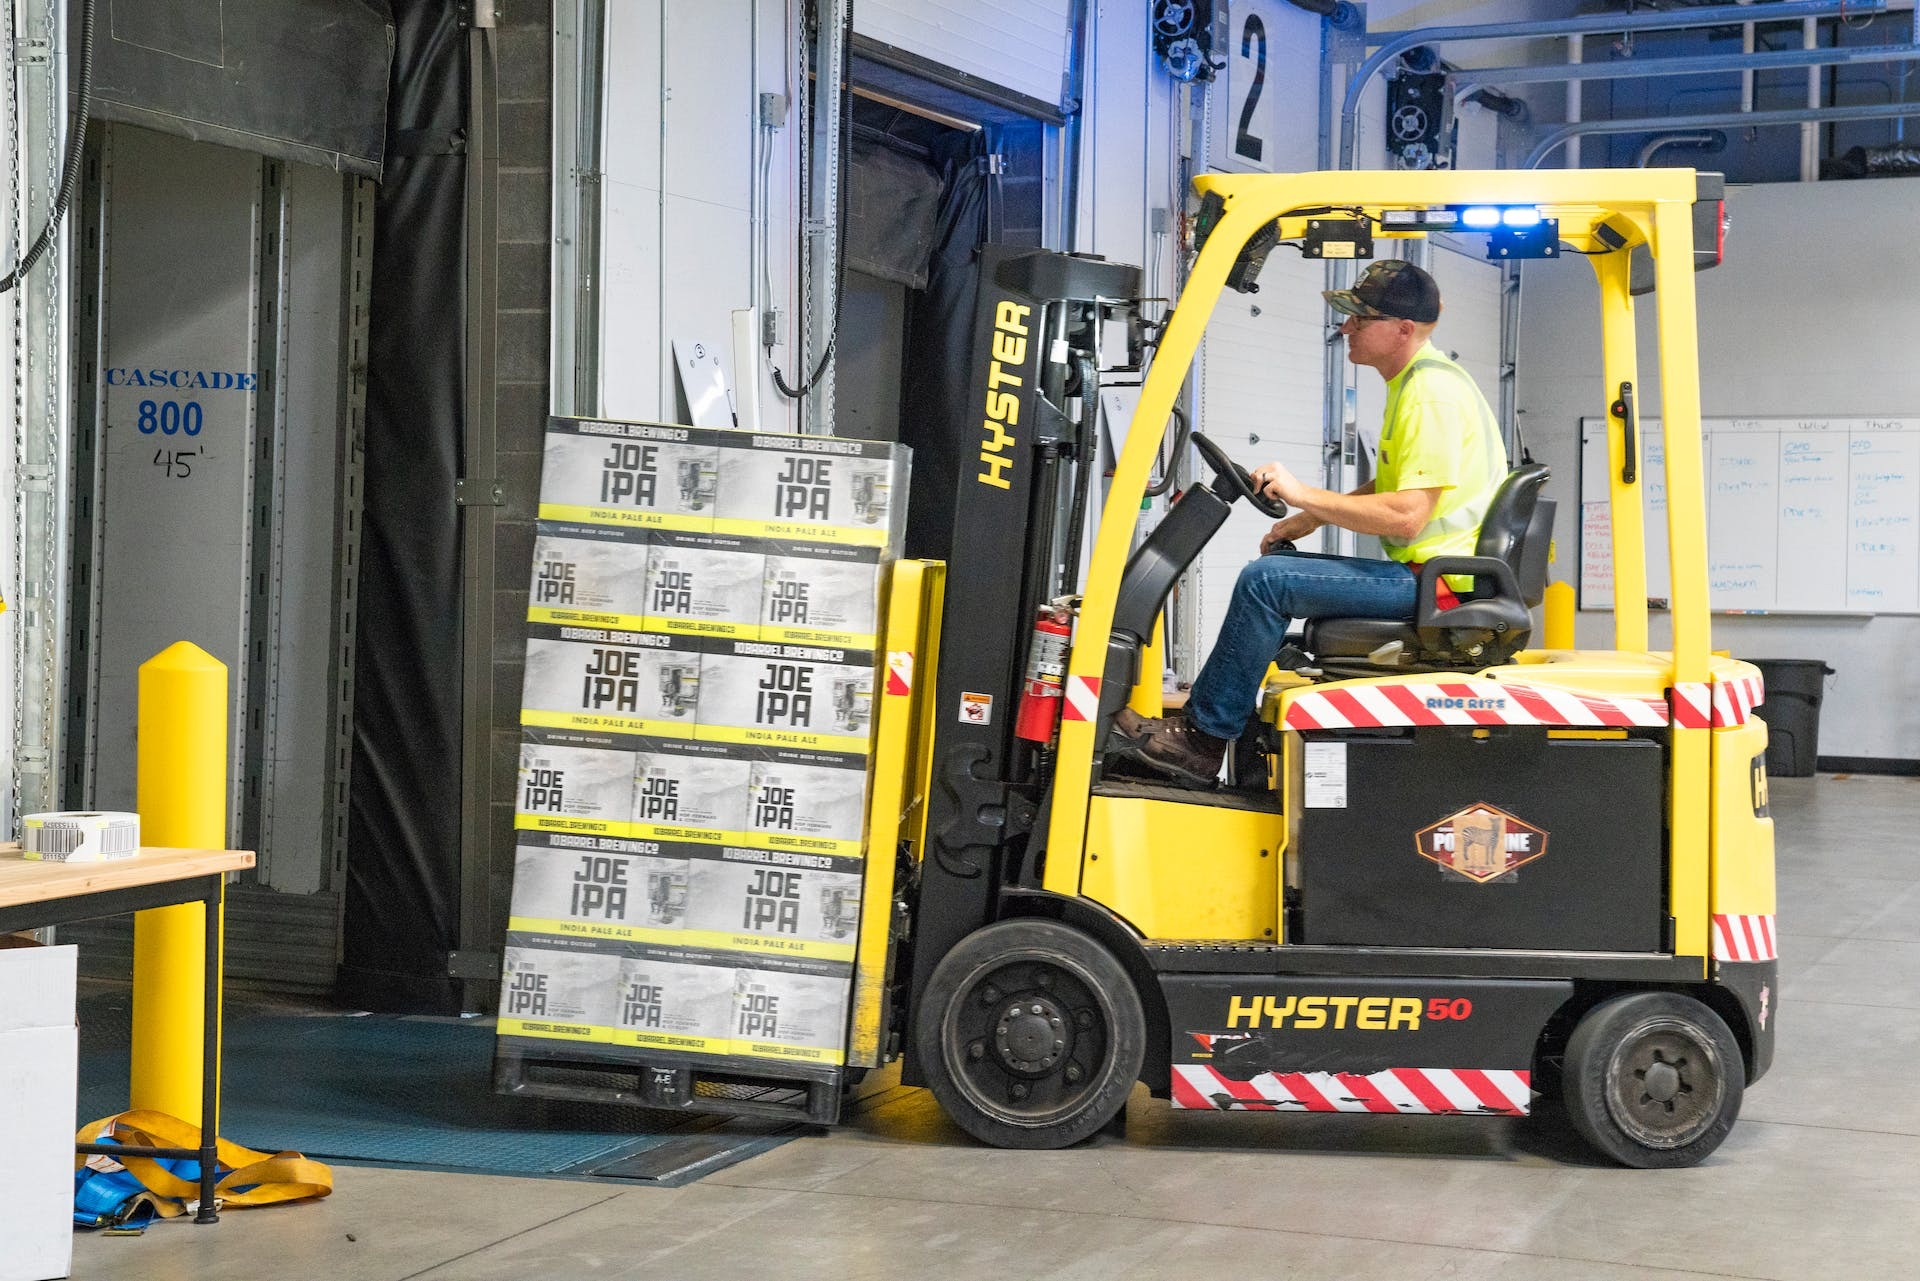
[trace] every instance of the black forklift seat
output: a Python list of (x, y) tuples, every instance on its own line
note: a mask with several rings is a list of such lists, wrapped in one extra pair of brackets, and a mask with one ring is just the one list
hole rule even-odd
[[(1420, 570), (1415, 620), (1329, 618), (1306, 620), (1301, 647), (1312, 656), (1312, 665), (1328, 675), (1377, 673), (1381, 669), (1416, 671), (1472, 669), (1506, 661), (1531, 640), (1532, 608), (1543, 601), (1555, 503), (1539, 496), (1550, 473), (1545, 464), (1529, 463), (1512, 470), (1497, 492), (1481, 528), (1474, 557), (1438, 557)], [(1457, 593), (1460, 603), (1450, 610), (1439, 610), (1435, 595), (1442, 575), (1468, 575), (1474, 579), (1472, 589)]]

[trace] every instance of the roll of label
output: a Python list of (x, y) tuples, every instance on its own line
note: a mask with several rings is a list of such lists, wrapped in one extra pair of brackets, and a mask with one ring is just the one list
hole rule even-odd
[(90, 862), (133, 858), (140, 848), (139, 815), (128, 812), (72, 811), (28, 815), (23, 818), (23, 856), (28, 859), (64, 862)]

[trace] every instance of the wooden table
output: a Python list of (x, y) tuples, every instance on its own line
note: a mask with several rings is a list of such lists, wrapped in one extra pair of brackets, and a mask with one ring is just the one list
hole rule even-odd
[(256, 855), (249, 851), (182, 849), (143, 847), (134, 858), (102, 862), (60, 863), (24, 859), (12, 851), (0, 852), (0, 934), (40, 928), (200, 901), (206, 905), (202, 1106), (202, 1146), (197, 1149), (150, 1148), (110, 1144), (79, 1144), (82, 1153), (128, 1153), (199, 1161), (201, 1191), (195, 1222), (216, 1221), (214, 1189), (217, 1180), (219, 1007), (221, 976), (222, 889), (226, 873), (253, 867)]

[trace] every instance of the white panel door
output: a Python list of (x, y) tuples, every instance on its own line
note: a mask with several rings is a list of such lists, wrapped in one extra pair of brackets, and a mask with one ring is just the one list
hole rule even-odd
[(853, 8), (856, 33), (1049, 104), (1060, 103), (1069, 45), (1070, 5), (1067, 0), (863, 0)]
[[(1327, 334), (1323, 265), (1282, 248), (1269, 257), (1256, 295), (1224, 292), (1214, 312), (1200, 358), (1197, 427), (1246, 468), (1277, 459), (1310, 483), (1323, 484), (1324, 352)], [(1259, 541), (1272, 522), (1243, 499), (1188, 573), (1188, 598), (1195, 610), (1192, 633), (1196, 659), (1210, 651), (1240, 568), (1259, 554)], [(1199, 664), (1181, 674), (1190, 679)]]
[[(1210, 322), (1196, 366), (1197, 426), (1245, 467), (1278, 459), (1309, 483), (1325, 484), (1324, 428), (1327, 309), (1321, 295), (1327, 275), (1323, 262), (1303, 259), (1292, 247), (1280, 247), (1267, 260), (1256, 295), (1223, 292)], [(1247, 171), (1308, 171), (1318, 168), (1319, 18), (1276, 0), (1233, 5), (1225, 57), (1229, 64), (1207, 94), (1202, 152), (1214, 168)], [(1190, 680), (1215, 639), (1238, 571), (1259, 554), (1259, 540), (1272, 523), (1243, 500), (1193, 565), (1183, 585), (1181, 676)], [(1254, 76), (1260, 76), (1260, 91), (1250, 111)], [(1249, 134), (1259, 140), (1259, 156), (1252, 156)], [(1196, 476), (1206, 471), (1195, 457)]]
[(1443, 313), (1432, 338), (1435, 345), (1453, 357), (1473, 378), (1490, 405), (1497, 407), (1499, 400), (1501, 265), (1484, 260), (1484, 238), (1472, 236), (1457, 243), (1434, 241), (1430, 269), (1441, 291)]
[[(1282, 247), (1267, 260), (1257, 295), (1224, 294), (1209, 326), (1200, 359), (1200, 428), (1245, 466), (1278, 459), (1309, 483), (1326, 484), (1323, 423), (1325, 415), (1323, 354), (1331, 333), (1330, 316), (1320, 292), (1325, 286), (1325, 267)], [(1445, 308), (1433, 341), (1467, 368), (1493, 404), (1498, 396), (1500, 274), (1497, 266), (1438, 247), (1431, 257)], [(1190, 633), (1194, 650), (1181, 674), (1189, 680), (1215, 640), (1240, 568), (1257, 555), (1259, 539), (1271, 522), (1242, 501), (1191, 569), (1186, 586), (1194, 614)], [(1384, 387), (1375, 373), (1363, 369), (1357, 378), (1355, 418), (1366, 441), (1376, 440)], [(1307, 550), (1337, 550), (1330, 541), (1308, 545)]]

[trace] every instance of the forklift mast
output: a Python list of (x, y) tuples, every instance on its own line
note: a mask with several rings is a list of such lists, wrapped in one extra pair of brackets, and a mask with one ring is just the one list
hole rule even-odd
[(961, 455), (946, 584), (943, 647), (937, 679), (926, 834), (911, 955), (910, 999), (916, 1002), (934, 965), (957, 941), (994, 918), (996, 893), (1012, 877), (1035, 829), (1047, 764), (1040, 750), (1013, 737), (1021, 661), (1037, 610), (1054, 597), (1077, 590), (1083, 515), (1098, 461), (1097, 385), (1103, 323), (1115, 317), (1128, 325), (1129, 365), (1139, 361), (1139, 269), (1090, 257), (989, 245), (982, 248), (983, 267), (972, 341), (972, 403), (979, 408), (977, 435)]

